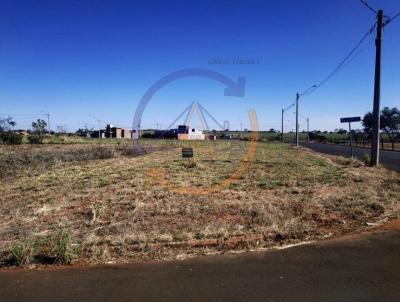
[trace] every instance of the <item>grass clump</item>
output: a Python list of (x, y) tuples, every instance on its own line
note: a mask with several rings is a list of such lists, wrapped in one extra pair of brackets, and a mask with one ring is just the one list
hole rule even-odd
[(73, 254), (71, 250), (71, 238), (69, 230), (62, 228), (57, 234), (55, 238), (53, 251), (54, 253), (55, 258), (55, 262), (61, 264), (72, 264), (73, 260)]
[(11, 256), (11, 264), (19, 267), (27, 265), (31, 263), (34, 257), (35, 253), (35, 249), (33, 244), (31, 240), (25, 240), (25, 241), (18, 243), (16, 243), (12, 245), (10, 250)]
[(370, 157), (370, 155), (366, 153), (365, 153), (362, 158), (361, 161), (365, 163), (365, 165), (369, 165), (371, 160)]

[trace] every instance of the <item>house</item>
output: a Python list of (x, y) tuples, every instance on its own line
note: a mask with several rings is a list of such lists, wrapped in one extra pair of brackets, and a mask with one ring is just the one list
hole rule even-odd
[(178, 140), (205, 140), (205, 135), (203, 134), (203, 130), (198, 129), (194, 128), (185, 125), (182, 125), (178, 126)]
[(115, 127), (110, 124), (107, 124), (106, 128), (105, 133), (106, 138), (132, 138), (132, 132), (130, 129), (126, 128)]
[(92, 132), (91, 137), (98, 138), (98, 137), (103, 138), (119, 138), (117, 139), (124, 138), (132, 138), (132, 132), (130, 129), (126, 128), (115, 127), (111, 124), (107, 124), (105, 130), (100, 130), (100, 134), (99, 136), (99, 131), (96, 131)]

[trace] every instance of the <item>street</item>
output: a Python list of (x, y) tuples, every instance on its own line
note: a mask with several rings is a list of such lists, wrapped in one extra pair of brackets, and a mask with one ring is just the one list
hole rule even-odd
[(0, 271), (0, 294), (2, 301), (232, 301), (398, 301), (400, 284), (400, 230), (398, 221), (397, 226), (389, 230), (345, 237), (340, 239), (298, 246), (280, 250), (232, 255), (222, 255), (202, 257), (180, 261), (173, 261), (161, 263), (115, 265), (90, 267), (79, 267), (33, 270)]
[[(312, 142), (308, 143), (302, 141), (301, 145), (317, 152), (334, 155), (339, 155), (347, 157), (350, 157), (350, 148), (346, 146), (331, 144), (324, 144)], [(382, 166), (388, 169), (400, 172), (400, 152), (394, 151), (388, 151), (380, 150), (380, 161)], [(353, 153), (356, 158), (362, 159), (365, 154), (370, 154), (370, 150), (362, 148), (353, 148)]]

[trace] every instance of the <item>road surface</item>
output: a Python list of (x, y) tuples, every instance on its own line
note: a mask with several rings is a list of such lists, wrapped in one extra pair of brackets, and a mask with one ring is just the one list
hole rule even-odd
[(281, 250), (235, 255), (210, 256), (187, 260), (160, 263), (102, 266), (85, 268), (79, 267), (25, 271), (0, 271), (0, 297), (1, 301), (132, 301), (318, 301), (400, 301), (400, 229), (393, 229), (388, 231), (352, 236), (343, 239), (298, 246)]
[[(346, 146), (331, 144), (322, 144), (313, 142), (309, 143), (304, 142), (300, 144), (303, 146), (309, 148), (317, 152), (334, 155), (339, 155), (347, 157), (350, 157), (350, 147)], [(386, 168), (400, 172), (400, 152), (380, 150), (380, 159), (381, 165)], [(353, 153), (356, 158), (362, 159), (365, 154), (370, 154), (370, 150), (362, 148), (353, 148)]]

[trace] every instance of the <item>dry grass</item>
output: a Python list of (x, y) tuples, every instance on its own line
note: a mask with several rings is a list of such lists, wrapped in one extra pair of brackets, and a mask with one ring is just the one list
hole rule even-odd
[[(117, 146), (104, 146), (114, 150), (112, 156), (85, 158), (81, 160), (61, 160), (38, 169), (29, 162), (26, 167), (8, 175), (2, 182), (0, 193), (0, 246), (4, 266), (11, 257), (12, 247), (23, 242), (25, 238), (31, 238), (32, 242), (44, 241), (55, 236), (64, 228), (68, 229), (71, 249), (75, 251), (75, 260), (81, 263), (97, 263), (169, 259), (191, 255), (252, 249), (299, 241), (329, 238), (367, 227), (367, 224), (399, 216), (400, 174), (382, 169), (372, 169), (357, 161), (323, 157), (302, 149), (297, 150), (281, 144), (258, 143), (256, 154), (248, 170), (237, 178), (224, 189), (213, 191), (208, 194), (182, 194), (175, 192), (177, 188), (208, 188), (219, 185), (236, 170), (245, 156), (249, 142), (195, 142), (194, 146), (196, 166), (188, 168), (180, 156), (180, 148), (168, 148), (168, 142), (160, 141), (154, 150), (163, 150), (135, 157), (125, 151), (115, 152)], [(2, 158), (24, 152), (28, 154), (63, 153), (64, 159), (70, 154), (91, 146), (54, 146), (24, 148), (1, 149)], [(38, 258), (28, 254), (32, 264)]]

